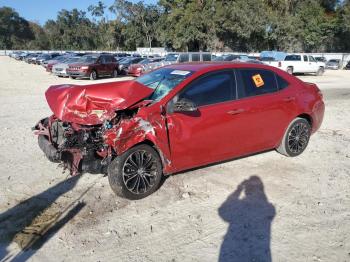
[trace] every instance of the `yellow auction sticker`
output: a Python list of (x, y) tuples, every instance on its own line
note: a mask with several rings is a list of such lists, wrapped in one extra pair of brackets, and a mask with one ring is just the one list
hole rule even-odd
[(260, 74), (255, 74), (257, 75), (253, 75), (252, 78), (256, 87), (262, 87), (264, 84), (264, 82)]

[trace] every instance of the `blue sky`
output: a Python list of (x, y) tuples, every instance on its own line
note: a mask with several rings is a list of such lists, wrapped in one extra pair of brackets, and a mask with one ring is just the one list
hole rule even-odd
[[(65, 9), (70, 10), (74, 8), (81, 10), (87, 11), (88, 6), (92, 4), (97, 4), (98, 0), (0, 0), (0, 6), (8, 6), (14, 8), (19, 14), (21, 16), (30, 21), (34, 21), (43, 24), (49, 19), (55, 19), (58, 13), (61, 9)], [(113, 0), (102, 0), (108, 7), (115, 1)], [(148, 4), (151, 3), (153, 4), (158, 2), (155, 0), (149, 0), (145, 1), (141, 1)], [(113, 14), (108, 13), (109, 18), (113, 18)], [(138, 0), (132, 0), (132, 2), (138, 2)]]

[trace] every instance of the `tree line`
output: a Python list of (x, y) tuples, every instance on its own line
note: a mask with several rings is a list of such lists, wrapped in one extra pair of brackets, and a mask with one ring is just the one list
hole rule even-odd
[[(0, 7), (0, 49), (67, 50), (134, 50), (138, 47), (162, 46), (175, 51), (239, 51), (248, 52), (266, 50), (280, 50), (292, 52), (350, 52), (350, 0), (161, 0), (156, 4), (145, 4), (141, 1), (136, 3), (125, 0), (115, 0), (112, 6), (106, 6), (101, 0), (95, 5), (90, 5), (86, 11), (76, 9), (59, 11), (56, 18), (48, 20), (43, 26), (37, 23), (24, 19), (14, 9), (7, 7)], [(112, 13), (114, 17), (108, 17)]]

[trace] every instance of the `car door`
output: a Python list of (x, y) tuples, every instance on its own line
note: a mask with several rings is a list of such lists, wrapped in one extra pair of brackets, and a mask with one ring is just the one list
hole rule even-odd
[(295, 99), (293, 91), (287, 88), (288, 84), (284, 79), (277, 75), (273, 71), (262, 69), (236, 69), (237, 83), (237, 89), (238, 99), (234, 103), (233, 109), (241, 113), (235, 116), (236, 124), (233, 129), (235, 136), (239, 137), (239, 145), (237, 153), (243, 155), (270, 149), (278, 146), (286, 128), (295, 114), (296, 110)]
[(97, 65), (97, 72), (99, 76), (105, 76), (107, 73), (107, 66), (106, 57), (102, 55), (99, 59)]
[(310, 61), (309, 62), (309, 57), (307, 55), (303, 55), (303, 71), (300, 72), (313, 72), (313, 67)]
[(309, 63), (311, 67), (311, 72), (317, 72), (319, 68), (319, 66), (317, 62), (314, 58), (313, 56), (308, 56), (309, 60)]
[[(181, 170), (211, 163), (224, 159), (231, 155), (234, 145), (232, 140), (235, 136), (231, 129), (234, 124), (234, 112), (232, 112), (232, 104), (236, 96), (234, 87), (235, 83), (233, 70), (218, 71), (207, 74), (193, 81), (175, 96), (168, 104), (168, 109), (167, 120), (169, 140), (172, 161), (177, 170)], [(172, 112), (171, 108), (174, 103), (185, 99), (194, 102), (197, 106), (198, 110), (194, 112)]]

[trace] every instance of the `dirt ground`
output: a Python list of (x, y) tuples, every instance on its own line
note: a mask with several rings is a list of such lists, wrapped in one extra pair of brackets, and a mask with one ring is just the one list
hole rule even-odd
[[(31, 127), (41, 118), (51, 114), (44, 97), (44, 92), (49, 85), (64, 83), (92, 84), (89, 80), (75, 80), (57, 78), (45, 72), (41, 66), (30, 65), (5, 57), (0, 57), (0, 239), (0, 261), (203, 261), (268, 261), (272, 256), (272, 261), (350, 261), (350, 71), (327, 71), (323, 77), (300, 76), (303, 80), (317, 83), (324, 94), (326, 113), (322, 127), (312, 138), (306, 151), (298, 158), (287, 158), (273, 151), (186, 172), (169, 177), (155, 194), (140, 201), (129, 201), (116, 197), (110, 189), (107, 176), (86, 174), (71, 178), (62, 173), (62, 169), (47, 160), (39, 148)], [(103, 79), (95, 82), (117, 81), (114, 79)]]

